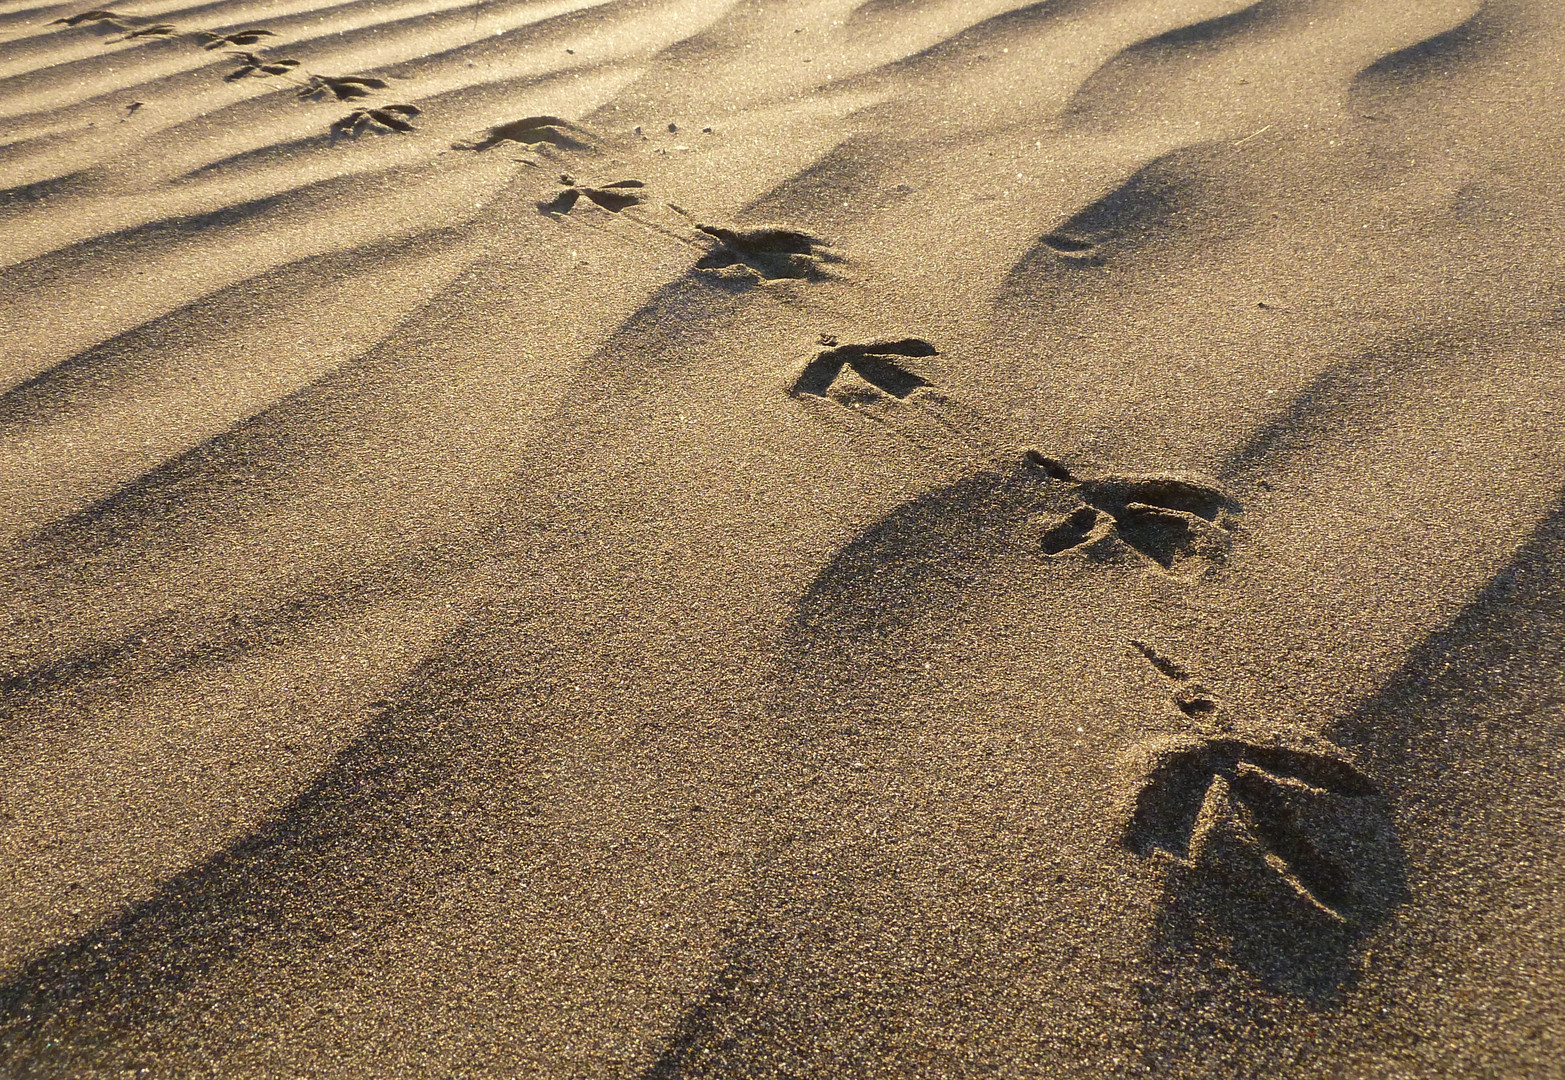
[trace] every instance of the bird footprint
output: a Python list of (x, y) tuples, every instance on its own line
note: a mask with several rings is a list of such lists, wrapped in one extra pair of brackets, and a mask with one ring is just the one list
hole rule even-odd
[(1364, 919), (1390, 907), (1399, 885), (1391, 824), (1374, 785), (1341, 751), (1325, 742), (1288, 746), (1225, 736), (1157, 743), (1143, 750), (1146, 766), (1131, 806), (1123, 841), (1132, 852), (1148, 857), (1160, 852), (1222, 892), (1239, 892), (1277, 902), (1298, 917), (1317, 916), (1340, 925)]
[(922, 339), (909, 339), (862, 344), (837, 345), (834, 339), (829, 342), (833, 347), (821, 352), (805, 368), (790, 390), (793, 395), (828, 396), (846, 370), (851, 371), (871, 387), (897, 398), (906, 398), (917, 388), (930, 385), (928, 380), (907, 369), (907, 359), (932, 357), (938, 353), (935, 347)]
[(339, 137), (357, 137), (367, 131), (380, 132), (393, 131), (408, 134), (416, 129), (406, 118), (420, 114), (420, 109), (413, 105), (395, 104), (371, 109), (356, 109), (333, 123), (330, 128), (333, 142)]
[(816, 280), (822, 276), (821, 263), (832, 260), (821, 250), (826, 245), (823, 240), (797, 230), (771, 226), (740, 230), (698, 223), (696, 228), (717, 243), (696, 263), (698, 269), (723, 279), (732, 279), (746, 283), (782, 279), (799, 279)]
[(453, 149), (481, 152), (508, 141), (531, 147), (546, 144), (565, 149), (584, 149), (590, 144), (583, 140), (592, 137), (585, 129), (557, 116), (541, 115), (527, 117), (491, 127), (481, 140), (470, 143), (453, 143)]
[(121, 42), (144, 37), (163, 36), (171, 36), (177, 33), (177, 29), (173, 24), (160, 23), (129, 30), (119, 38), (111, 39), (111, 43)]
[(225, 81), (233, 82), (248, 77), (262, 77), (286, 75), (299, 65), (300, 61), (293, 59), (274, 59), (262, 58), (252, 53), (242, 52), (234, 54), (234, 58), (241, 62), (241, 67), (225, 77)]
[(1166, 569), (1194, 556), (1220, 563), (1229, 549), (1236, 505), (1222, 488), (1206, 478), (1188, 472), (1078, 478), (1060, 462), (1034, 451), (1027, 453), (1028, 465), (1051, 479), (1071, 486), (1079, 506), (1058, 517), (1036, 522), (1038, 546), (1049, 557), (1073, 553), (1106, 558), (1127, 547)]
[(566, 185), (553, 199), (539, 204), (540, 210), (545, 213), (568, 214), (582, 197), (596, 205), (615, 214), (631, 206), (639, 204), (644, 200), (638, 191), (645, 186), (642, 180), (630, 179), (616, 181), (599, 186), (587, 186), (578, 184), (569, 174), (561, 176), (561, 184)]
[(337, 77), (321, 75), (310, 75), (304, 86), (299, 89), (299, 98), (307, 100), (332, 96), (340, 102), (369, 96), (371, 91), (387, 89), (390, 85), (385, 80), (369, 77), (351, 76)]
[(199, 35), (207, 42), (203, 47), (208, 50), (215, 50), (227, 47), (246, 46), (257, 44), (263, 37), (276, 37), (274, 32), (259, 28), (250, 28), (223, 34), (219, 34), (202, 30)]
[(58, 25), (75, 26), (93, 22), (105, 21), (110, 22), (120, 22), (128, 18), (118, 13), (110, 10), (96, 9), (74, 15), (53, 20), (50, 25)]

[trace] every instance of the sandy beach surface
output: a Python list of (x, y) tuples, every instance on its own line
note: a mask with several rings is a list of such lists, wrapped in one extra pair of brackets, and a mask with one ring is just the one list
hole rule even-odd
[(0, 0), (0, 1077), (1047, 1078), (1565, 1078), (1565, 6), (1550, 0), (393, 0)]

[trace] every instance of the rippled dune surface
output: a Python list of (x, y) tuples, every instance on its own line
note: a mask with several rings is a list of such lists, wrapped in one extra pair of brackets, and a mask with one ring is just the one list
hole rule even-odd
[(1565, 1077), (1565, 1014), (1565, 8), (1548, 0), (245, 0), (86, 5), (0, 0), (0, 1077)]

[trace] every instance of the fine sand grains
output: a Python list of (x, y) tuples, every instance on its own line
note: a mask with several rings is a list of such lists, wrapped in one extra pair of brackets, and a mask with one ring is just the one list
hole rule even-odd
[(699, 0), (232, 0), (83, 5), (0, 1), (0, 1077), (1559, 1077), (1565, 1054), (1565, 654), (1564, 9), (1546, 0), (830, 0), (793, 4)]

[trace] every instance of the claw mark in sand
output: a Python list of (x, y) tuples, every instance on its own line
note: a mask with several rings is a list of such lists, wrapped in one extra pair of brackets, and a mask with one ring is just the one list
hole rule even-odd
[[(907, 359), (934, 357), (938, 352), (930, 343), (921, 339), (910, 338), (902, 340), (837, 346), (821, 352), (805, 368), (790, 390), (794, 396), (806, 395), (835, 398), (848, 404), (866, 396), (872, 398), (885, 394), (901, 399), (908, 397), (915, 389), (930, 385), (928, 380), (907, 368)], [(844, 385), (850, 378), (853, 385)]]
[(1089, 240), (1063, 233), (1056, 232), (1042, 237), (1042, 243), (1062, 258), (1071, 262), (1096, 265), (1104, 261), (1096, 243)]
[(1133, 640), (1129, 643), (1159, 672), (1177, 685), (1171, 696), (1174, 704), (1185, 716), (1198, 720), (1215, 713), (1219, 707), (1217, 699), (1205, 685), (1193, 679), (1188, 670), (1147, 643), (1139, 640)]
[(102, 24), (121, 32), (121, 37), (108, 39), (107, 44), (114, 44), (142, 38), (174, 36), (179, 31), (173, 24), (153, 22), (150, 18), (119, 13), (108, 9), (95, 9), (54, 20), (48, 25), (60, 25), (72, 27)]

